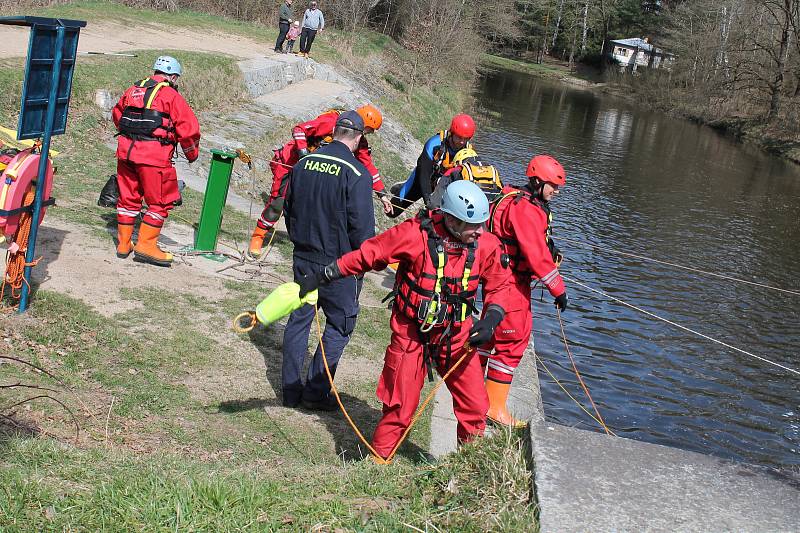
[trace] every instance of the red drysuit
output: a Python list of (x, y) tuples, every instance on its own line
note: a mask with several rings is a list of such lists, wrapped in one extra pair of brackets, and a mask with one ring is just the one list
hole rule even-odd
[[(340, 112), (334, 110), (322, 114), (312, 120), (296, 125), (293, 130), (293, 140), (287, 143), (280, 149), (274, 151), (274, 156), (270, 163), (270, 168), (273, 175), (273, 181), (270, 196), (258, 221), (257, 225), (263, 229), (270, 229), (279, 220), (282, 210), (282, 201), (285, 197), (289, 174), (292, 168), (299, 160), (299, 150), (318, 147), (322, 142), (330, 142)], [(367, 139), (362, 136), (360, 143), (354, 155), (365, 166), (372, 176), (372, 186), (374, 191), (379, 192), (383, 191), (385, 187), (378, 170), (373, 163)]]
[[(506, 186), (498, 203), (493, 210), (489, 225), (492, 232), (499, 238), (510, 261), (509, 267), (514, 274), (508, 301), (497, 302), (506, 310), (506, 315), (497, 327), (492, 342), (479, 349), (483, 363), (488, 356), (487, 378), (501, 383), (511, 383), (514, 373), (527, 347), (532, 328), (532, 319), (530, 306), (531, 282), (534, 278), (540, 279), (555, 298), (566, 291), (564, 283), (548, 247), (549, 222), (549, 210), (545, 204), (531, 196), (529, 192)], [(496, 352), (490, 355), (492, 348)]]
[[(426, 345), (431, 349), (437, 372), (442, 376), (463, 354), (472, 323), (471, 312), (458, 303), (448, 305), (448, 317), (425, 334), (420, 331), (419, 309), (424, 308), (425, 290), (435, 284), (436, 276), (428, 234), (423, 228), (419, 217), (406, 221), (363, 243), (360, 248), (343, 256), (337, 263), (342, 275), (352, 275), (385, 268), (390, 263), (399, 262), (393, 309), (390, 324), (392, 335), (390, 344), (386, 350), (384, 368), (377, 387), (377, 396), (383, 403), (383, 415), (375, 430), (372, 445), (383, 458), (388, 456), (409, 424), (417, 406), (426, 374), (424, 355)], [(499, 240), (488, 232), (481, 235), (472, 249), (449, 235), (444, 225), (442, 214), (434, 213), (432, 227), (442, 244), (446, 259), (442, 284), (447, 286), (451, 294), (461, 293), (466, 298), (473, 299), (479, 283), (483, 284), (485, 307), (502, 307), (501, 301), (507, 300), (511, 273), (501, 266)], [(446, 384), (453, 397), (454, 412), (458, 421), (457, 434), (459, 441), (464, 442), (483, 433), (489, 403), (483, 381), (483, 372), (478, 357), (470, 355), (447, 380)], [(465, 268), (471, 261), (471, 268), (465, 277)]]
[[(200, 137), (199, 124), (191, 108), (177, 90), (170, 86), (164, 86), (156, 92), (150, 107), (164, 114), (163, 127), (154, 131), (152, 140), (135, 140), (124, 135), (119, 135), (116, 156), (118, 160), (117, 177), (119, 188), (119, 198), (117, 206), (117, 223), (132, 225), (140, 212), (143, 198), (149, 208), (142, 220), (152, 226), (161, 227), (175, 201), (180, 199), (176, 172), (172, 162), (175, 146), (179, 143), (189, 162), (196, 160), (199, 154), (199, 143)], [(124, 109), (129, 106), (141, 108), (145, 106), (144, 97), (146, 90), (140, 82), (126, 90), (112, 111), (113, 122), (118, 128)], [(148, 79), (158, 82), (166, 82), (166, 76), (154, 75)]]

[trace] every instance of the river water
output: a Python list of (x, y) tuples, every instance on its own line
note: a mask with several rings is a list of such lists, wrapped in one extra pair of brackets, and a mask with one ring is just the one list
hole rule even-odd
[[(476, 99), (484, 111), (475, 140), (478, 152), (497, 165), (504, 180), (522, 183), (526, 163), (533, 154), (550, 153), (567, 169), (568, 183), (553, 203), (555, 218), (553, 235), (566, 257), (561, 273), (586, 285), (771, 361), (800, 370), (800, 296), (698, 274), (613, 253), (623, 251), (800, 292), (800, 167), (738, 143), (710, 129), (663, 115), (616, 99), (517, 73), (498, 71), (485, 74), (476, 90)], [(571, 307), (562, 315), (576, 363), (606, 423), (617, 435), (795, 471), (800, 463), (800, 376), (673, 327), (567, 281)], [(534, 330), (537, 352), (558, 380), (591, 411), (567, 357), (550, 296), (538, 303), (534, 305)], [(600, 429), (539, 366), (546, 416), (557, 423), (590, 429)]]

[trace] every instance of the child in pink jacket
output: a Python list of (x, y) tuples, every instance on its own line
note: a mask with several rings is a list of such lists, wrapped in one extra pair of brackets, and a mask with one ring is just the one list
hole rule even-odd
[(296, 39), (298, 38), (301, 32), (300, 25), (300, 21), (295, 21), (292, 26), (289, 30), (287, 34), (287, 41), (286, 48), (284, 53), (292, 53), (292, 49)]

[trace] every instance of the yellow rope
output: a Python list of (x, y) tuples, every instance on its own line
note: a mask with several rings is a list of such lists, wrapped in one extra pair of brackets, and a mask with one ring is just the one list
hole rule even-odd
[(470, 347), (465, 345), (465, 352), (440, 379), (426, 397), (417, 409), (411, 421), (392, 450), (386, 458), (381, 457), (363, 435), (348, 413), (342, 402), (330, 371), (326, 354), (322, 338), (322, 333), (318, 309), (315, 305), (315, 317), (318, 337), (325, 370), (333, 393), (340, 409), (348, 422), (361, 441), (373, 455), (376, 461), (380, 464), (390, 464), (400, 447), (431, 401), (441, 386), (449, 377), (474, 350)]
[[(232, 328), (236, 333), (247, 333), (254, 329), (257, 323), (257, 318), (255, 312), (249, 311), (245, 311), (236, 316), (233, 321)], [(244, 318), (249, 318), (250, 320), (249, 324), (243, 327), (241, 320)]]
[[(601, 422), (590, 412), (573, 396), (570, 393), (564, 386), (553, 374), (538, 354), (535, 354), (536, 359), (542, 366), (553, 381), (561, 388), (564, 393), (578, 405), (578, 407), (599, 424)], [(616, 436), (616, 435), (613, 431), (609, 430), (611, 435)]]
[(571, 362), (572, 367), (579, 382), (590, 402), (597, 417), (595, 420), (597, 420), (608, 435), (612, 434), (610, 430), (605, 423), (593, 399), (578, 370), (577, 366), (570, 349), (566, 338), (564, 326), (560, 310), (556, 308), (558, 320), (560, 324), (562, 338), (567, 353)]

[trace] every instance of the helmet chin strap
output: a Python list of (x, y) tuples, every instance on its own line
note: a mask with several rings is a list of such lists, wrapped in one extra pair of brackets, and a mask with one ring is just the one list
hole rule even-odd
[(536, 178), (530, 180), (532, 187), (532, 191), (535, 195), (537, 199), (544, 201), (543, 194), (543, 190), (545, 182)]

